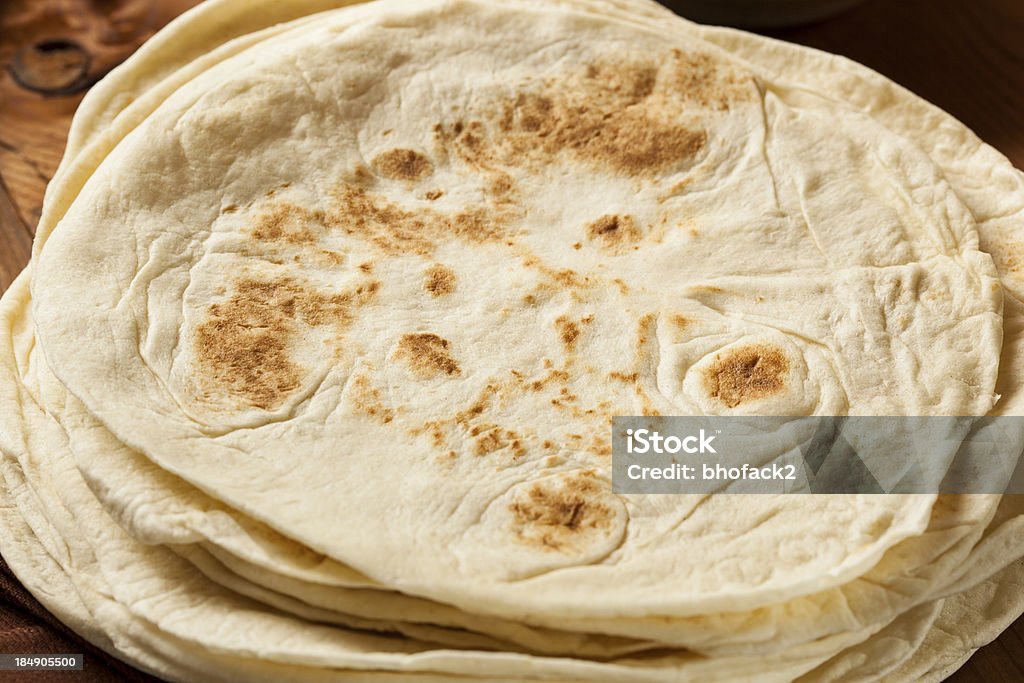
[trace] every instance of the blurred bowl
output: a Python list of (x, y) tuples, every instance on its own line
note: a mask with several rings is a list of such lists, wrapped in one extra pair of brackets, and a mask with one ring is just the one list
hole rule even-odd
[(816, 22), (838, 14), (858, 4), (864, 0), (664, 0), (662, 4), (684, 17), (701, 23), (755, 29), (781, 28)]

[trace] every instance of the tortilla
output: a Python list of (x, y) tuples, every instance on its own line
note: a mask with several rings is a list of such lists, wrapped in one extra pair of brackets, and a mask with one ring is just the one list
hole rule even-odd
[[(931, 498), (796, 500), (713, 498), (690, 515), (697, 499), (680, 499), (672, 538), (652, 547), (672, 517), (654, 501), (621, 502), (607, 486), (607, 416), (647, 411), (985, 413), (992, 403), (1000, 333), (999, 293), (989, 258), (975, 249), (972, 218), (925, 156), (866, 119), (847, 116), (845, 135), (819, 135), (824, 114), (761, 99), (757, 84), (720, 54), (568, 11), (486, 6), (466, 2), (379, 13), (356, 29), (333, 31), (328, 18), (297, 40), (263, 45), (247, 69), (227, 59), (174, 94), (102, 163), (38, 257), (35, 307), (41, 345), (55, 374), (117, 438), (208, 493), (391, 588), (502, 616), (688, 614), (758, 606), (839, 585), (874, 565), (886, 548), (924, 528)], [(585, 136), (577, 152), (526, 152), (540, 125), (551, 136), (587, 135), (558, 123), (556, 101), (544, 119), (545, 98), (573, 89), (613, 116), (640, 117), (662, 138), (643, 153)], [(338, 55), (380, 53), (388, 78), (359, 61), (352, 77), (313, 81), (311, 95), (284, 91), (297, 62), (338, 59), (323, 41), (335, 41)], [(700, 377), (720, 376), (751, 350), (772, 361), (771, 395), (721, 395)], [(722, 543), (707, 543), (709, 519), (753, 548), (779, 548), (775, 530), (787, 528), (786, 555), (722, 573)], [(574, 168), (572, 194), (596, 187), (606, 203), (567, 225), (547, 174)], [(860, 162), (865, 184), (879, 176), (926, 188), (921, 206), (886, 203), (887, 192), (839, 178)], [(391, 148), (432, 155), (430, 180), (448, 195), (431, 201), (426, 179), (382, 158)], [(464, 287), (438, 298), (404, 275), (446, 263)], [(385, 59), (409, 25), (418, 28), (402, 45), (441, 64), (427, 91), (416, 85), (424, 65)], [(781, 164), (803, 163), (808, 189), (777, 186), (759, 159), (764, 144)], [(398, 102), (432, 114), (385, 136), (376, 123)], [(504, 54), (501, 30), (539, 22), (547, 26), (515, 55)], [(287, 111), (313, 112), (296, 135), (306, 140), (321, 128), (331, 141), (294, 158), (296, 125)], [(126, 220), (136, 251), (106, 228), (128, 198), (146, 215)], [(693, 265), (670, 291), (645, 285), (653, 272), (674, 270), (683, 252)], [(628, 195), (637, 229), (593, 227)], [(740, 184), (749, 198), (777, 196), (776, 216), (728, 203)], [(603, 78), (558, 66), (569, 34), (575, 62), (612, 70)], [(679, 74), (704, 68), (705, 94), (673, 89)], [(185, 168), (202, 147), (181, 183), (147, 184), (143, 179)], [(526, 332), (537, 339), (497, 358), (489, 351)], [(367, 482), (309, 497), (312, 482)], [(646, 46), (622, 53), (629, 69), (601, 62), (621, 44)], [(687, 125), (662, 123), (659, 106), (688, 112)], [(778, 516), (747, 534), (734, 524), (769, 512)], [(928, 349), (894, 350), (886, 339), (897, 332)], [(457, 118), (437, 109), (445, 89), (463, 109)], [(357, 510), (360, 531), (339, 536), (332, 530)], [(652, 110), (635, 109), (630, 91), (644, 83)], [(543, 443), (572, 443), (578, 433), (582, 447), (569, 458)], [(650, 83), (653, 55), (669, 56), (665, 74)], [(496, 138), (470, 124), (491, 109)], [(871, 226), (877, 237), (851, 240), (850, 222)], [(548, 74), (557, 87), (526, 85), (527, 72)], [(102, 252), (108, 270), (103, 284), (88, 275)], [(887, 152), (880, 160), (857, 154), (865, 140)], [(611, 582), (623, 588), (602, 598), (582, 595)], [(402, 493), (398, 511), (372, 480)], [(232, 124), (239, 106), (253, 112), (243, 130)], [(254, 171), (230, 183), (248, 151)], [(836, 527), (806, 529), (819, 514), (831, 516)], [(831, 220), (825, 206), (848, 205), (844, 221)], [(586, 514), (558, 521), (562, 502)], [(945, 357), (966, 382), (951, 387)], [(96, 372), (114, 366), (118, 375), (100, 385)], [(505, 94), (498, 83), (520, 83), (521, 92)], [(679, 571), (702, 580), (688, 585), (675, 579)], [(332, 442), (359, 456), (338, 458)], [(80, 303), (57, 315), (56, 301)], [(603, 366), (584, 367), (583, 359), (608, 359)], [(765, 105), (773, 122), (764, 140)], [(190, 226), (215, 223), (209, 235)], [(422, 554), (407, 550), (430, 538)]]

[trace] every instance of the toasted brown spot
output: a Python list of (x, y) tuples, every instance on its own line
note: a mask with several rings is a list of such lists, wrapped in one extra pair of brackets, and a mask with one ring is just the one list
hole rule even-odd
[(602, 487), (590, 472), (581, 472), (560, 478), (557, 483), (547, 480), (538, 481), (509, 506), (520, 537), (523, 541), (551, 550), (563, 550), (572, 545), (578, 536), (594, 529), (605, 529), (610, 526), (614, 513), (608, 505), (601, 501)]
[(382, 401), (382, 392), (378, 388), (373, 386), (369, 378), (364, 375), (358, 375), (351, 382), (350, 397), (356, 409), (364, 414), (375, 418), (384, 424), (390, 423), (395, 418), (395, 411)]
[(455, 423), (465, 425), (481, 414), (490, 407), (492, 401), (498, 394), (500, 389), (499, 385), (493, 382), (489, 382), (480, 393), (476, 400), (468, 407), (464, 410), (460, 411), (452, 418)]
[(515, 186), (513, 179), (508, 173), (502, 172), (493, 172), (489, 174), (488, 182), (485, 189), (494, 199), (500, 202), (508, 201), (514, 190)]
[(289, 351), (291, 337), (296, 333), (293, 319), (278, 309), (281, 300), (293, 296), (289, 291), (280, 292), (276, 287), (260, 287), (258, 283), (248, 281), (240, 284), (238, 292), (228, 303), (211, 306), (209, 319), (197, 328), (195, 342), (199, 365), (207, 375), (231, 394), (245, 399), (251, 407), (269, 409), (278, 406), (288, 394), (298, 388), (304, 370), (292, 361)]
[(784, 375), (789, 371), (789, 363), (783, 352), (776, 347), (765, 344), (753, 344), (730, 350), (724, 354), (720, 354), (706, 371), (704, 376), (705, 384), (710, 395), (717, 398), (728, 407), (735, 407), (745, 402), (766, 397), (779, 392), (784, 388)]
[(449, 353), (450, 343), (436, 334), (428, 333), (404, 334), (400, 339), (394, 357), (404, 360), (413, 372), (421, 378), (430, 378), (443, 375), (449, 377), (459, 375), (461, 371), (459, 364)]
[(601, 60), (553, 77), (522, 81), (516, 94), (495, 108), (488, 107), (451, 123), (439, 123), (433, 128), (440, 148), (480, 170), (492, 170), (498, 167), (549, 167), (552, 157), (569, 155), (586, 164), (612, 169), (629, 176), (644, 176), (675, 168), (692, 161), (706, 145), (709, 137), (698, 122), (703, 111), (728, 111), (733, 103), (756, 100), (757, 92), (749, 75), (741, 76), (735, 66), (727, 65), (708, 54), (676, 50), (658, 55), (616, 55), (615, 59)]
[(252, 236), (258, 240), (270, 242), (281, 242), (294, 245), (300, 245), (311, 244), (318, 239), (311, 226), (323, 227), (323, 217), (322, 213), (309, 210), (294, 204), (286, 202), (281, 202), (271, 206), (257, 216), (256, 220), (251, 232)]
[(702, 53), (687, 53), (675, 48), (672, 52), (672, 63), (668, 68), (668, 85), (673, 91), (684, 94), (687, 99), (704, 108), (721, 111), (728, 111), (733, 103), (744, 98), (749, 81), (729, 72), (713, 56)]
[(521, 457), (526, 452), (519, 436), (513, 431), (501, 428), (496, 425), (484, 425), (476, 427), (470, 431), (472, 435), (477, 437), (474, 443), (473, 453), (478, 456), (484, 456), (505, 449), (510, 449), (513, 458)]
[(581, 333), (579, 325), (565, 316), (561, 316), (554, 322), (560, 338), (566, 349), (571, 350), (575, 347), (577, 341)]
[(444, 195), (444, 192), (441, 190), (433, 190), (426, 192), (424, 196), (427, 200), (434, 201), (438, 199)]
[[(333, 265), (341, 265), (344, 263), (345, 259), (344, 255), (332, 250), (320, 250), (320, 255)], [(298, 260), (297, 255), (295, 260)]]
[(692, 323), (689, 319), (684, 316), (680, 314), (675, 314), (670, 317), (671, 322), (677, 329), (682, 330), (688, 327)]
[(377, 173), (387, 178), (398, 180), (416, 181), (433, 174), (433, 165), (427, 157), (417, 151), (406, 149), (397, 148), (382, 153), (373, 159), (372, 166)]
[(291, 359), (290, 349), (300, 331), (300, 324), (314, 326), (331, 323), (343, 329), (353, 321), (355, 307), (368, 302), (378, 290), (379, 283), (367, 283), (345, 293), (326, 295), (312, 290), (290, 279), (266, 281), (243, 279), (236, 283), (233, 294), (227, 301), (211, 305), (208, 310), (208, 318), (196, 328), (194, 340), (197, 366), (200, 370), (200, 398), (210, 401), (221, 391), (240, 399), (251, 407), (267, 410), (277, 407), (299, 386), (304, 370)]
[(659, 171), (694, 157), (706, 143), (706, 133), (681, 124), (677, 117), (669, 115), (671, 99), (655, 95), (658, 71), (655, 64), (631, 65), (590, 65), (584, 78), (572, 75), (544, 92), (523, 92), (505, 104), (499, 127), (506, 136), (506, 148), (514, 154), (536, 157), (538, 152), (550, 156), (567, 152), (585, 162), (606, 165), (629, 175), (639, 175)]
[(639, 372), (625, 373), (618, 371), (613, 371), (608, 374), (610, 379), (629, 384), (635, 384), (639, 379)]
[(454, 238), (477, 242), (499, 239), (508, 219), (507, 215), (499, 211), (491, 211), (481, 207), (468, 207), (452, 214), (441, 213), (430, 208), (411, 210), (401, 207), (392, 201), (357, 184), (343, 183), (336, 191), (332, 207), (324, 216), (330, 228), (369, 242), (387, 254), (417, 253), (424, 255), (431, 253), (436, 242)]
[(440, 264), (436, 264), (427, 269), (424, 285), (425, 290), (435, 297), (447, 296), (455, 291), (457, 279), (455, 273), (449, 268)]
[(602, 248), (612, 252), (620, 251), (623, 246), (633, 244), (641, 238), (641, 233), (633, 217), (628, 215), (621, 216), (617, 215), (606, 215), (587, 225), (586, 230), (589, 239), (600, 241)]

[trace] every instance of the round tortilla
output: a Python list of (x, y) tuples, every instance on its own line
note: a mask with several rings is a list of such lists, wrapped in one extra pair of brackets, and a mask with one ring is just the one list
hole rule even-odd
[[(388, 586), (481, 612), (591, 616), (686, 614), (754, 607), (839, 585), (874, 565), (887, 547), (923, 529), (932, 498), (922, 497), (819, 499), (680, 499), (672, 512), (656, 499), (623, 501), (607, 487), (607, 416), (642, 412), (974, 414), (991, 407), (1000, 338), (999, 293), (989, 258), (974, 248), (973, 220), (926, 157), (865, 117), (847, 114), (842, 134), (819, 135), (826, 113), (763, 95), (758, 82), (712, 49), (564, 10), (486, 7), (467, 2), (382, 12), (351, 29), (334, 29), (328, 18), (297, 40), (266, 43), (245, 65), (227, 59), (175, 93), (101, 164), (39, 256), (35, 307), (43, 350), (59, 378), (120, 440), (212, 495)], [(573, 96), (632, 131), (640, 121), (659, 142), (590, 136), (558, 118)], [(776, 549), (771, 561), (724, 566), (739, 550), (710, 540), (718, 529), (750, 548)], [(355, 61), (352, 77), (316, 80), (323, 63), (370, 51), (383, 57), (373, 64)], [(540, 22), (546, 27), (516, 54), (507, 54), (501, 32)], [(129, 196), (143, 215), (127, 219), (133, 249), (107, 228)], [(754, 391), (728, 377), (750, 356), (767, 369)], [(395, 32), (438, 67), (423, 80), (424, 65), (395, 53)], [(779, 182), (761, 160), (765, 150), (776, 163), (807, 175), (795, 186)], [(284, 91), (298, 63), (309, 69), (310, 92)], [(394, 129), (381, 126), (406, 106), (429, 113)], [(537, 136), (563, 136), (568, 147), (527, 153)], [(320, 130), (327, 137), (296, 158), (284, 154)], [(657, 272), (676, 273), (685, 253), (689, 272), (669, 289)], [(892, 187), (871, 188), (879, 176), (905, 189), (899, 202), (888, 202)], [(188, 169), (180, 184), (144, 181), (175, 170)], [(89, 275), (101, 253), (107, 270), (102, 284)], [(851, 225), (871, 225), (870, 238), (851, 240)], [(102, 384), (87, 379), (114, 365), (119, 373)], [(358, 510), (358, 531), (334, 533)], [(622, 587), (583, 601), (593, 585)], [(582, 198), (578, 213), (565, 208), (565, 193)], [(688, 80), (695, 71), (706, 81), (696, 95)], [(871, 158), (857, 152), (865, 143), (885, 152)], [(838, 203), (846, 208), (841, 222), (825, 209)], [(56, 300), (81, 304), (57, 316)], [(887, 340), (896, 333), (912, 344), (895, 348)], [(663, 117), (684, 110), (685, 126)], [(951, 387), (951, 363), (965, 382)], [(750, 203), (731, 202), (741, 185)], [(770, 524), (737, 525), (768, 514)], [(451, 278), (463, 286), (437, 296)], [(440, 111), (447, 96), (460, 113)], [(235, 176), (244, 157), (253, 172)], [(758, 197), (776, 208), (766, 217)]]

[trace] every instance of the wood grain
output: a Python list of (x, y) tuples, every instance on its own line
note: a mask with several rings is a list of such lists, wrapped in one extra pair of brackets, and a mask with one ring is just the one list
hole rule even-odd
[[(818, 24), (770, 33), (776, 37), (846, 55), (883, 73), (955, 115), (1022, 168), (1024, 164), (1024, 0), (870, 0), (836, 18)], [(70, 119), (82, 95), (46, 96), (19, 88), (6, 68), (0, 74), (0, 291), (6, 288), (29, 258), (31, 229), (37, 221), (45, 185), (58, 165)], [(1024, 680), (1024, 618), (993, 643), (981, 650), (950, 680), (959, 683), (1018, 683)], [(14, 40), (24, 40), (27, 34), (3, 28), (14, 7), (23, 21), (32, 0), (0, 0), (0, 64), (6, 64), (14, 50)], [(156, 3), (151, 25), (130, 40), (125, 54), (159, 25), (197, 1), (167, 0)], [(127, 3), (107, 0), (92, 6), (124, 9)], [(103, 53), (110, 67), (117, 55)], [(43, 36), (47, 29), (35, 26), (36, 35)]]
[[(0, 0), (0, 175), (9, 191), (22, 223), (33, 230), (38, 220), (44, 191), (60, 160), (71, 119), (88, 85), (96, 81), (130, 54), (156, 30), (189, 7), (197, 4), (199, 0)], [(50, 96), (26, 89), (17, 82), (10, 67), (12, 61), (28, 46), (58, 40), (71, 40), (85, 48), (91, 57), (89, 67), (77, 90), (61, 96)]]

